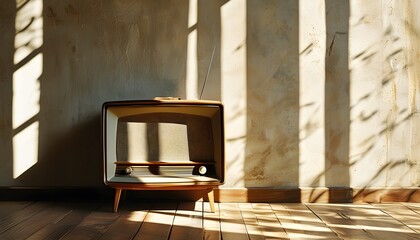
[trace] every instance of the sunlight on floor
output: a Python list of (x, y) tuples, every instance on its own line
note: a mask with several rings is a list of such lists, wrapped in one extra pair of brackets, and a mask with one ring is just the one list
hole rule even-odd
[(129, 214), (128, 221), (138, 222), (142, 222), (143, 221), (145, 216), (146, 216), (147, 212), (143, 211), (134, 211)]

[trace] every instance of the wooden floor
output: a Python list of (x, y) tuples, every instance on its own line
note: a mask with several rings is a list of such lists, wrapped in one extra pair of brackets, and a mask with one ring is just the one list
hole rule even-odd
[(164, 239), (221, 239), (225, 240), (256, 239), (390, 239), (420, 239), (420, 204), (414, 203), (368, 204), (333, 204), (237, 203), (216, 203), (217, 212), (211, 213), (207, 202), (166, 202), (144, 203), (122, 202), (117, 213), (111, 213), (112, 202), (100, 203), (91, 201), (81, 202), (46, 202), (0, 201), (0, 239), (78, 239), (151, 239), (155, 240)]

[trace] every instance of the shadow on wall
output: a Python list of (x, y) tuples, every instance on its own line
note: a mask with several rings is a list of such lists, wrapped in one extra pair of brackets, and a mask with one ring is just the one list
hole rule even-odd
[[(6, 161), (2, 176), (1, 186), (101, 186), (102, 170), (100, 138), (100, 112), (102, 103), (106, 101), (134, 99), (149, 99), (155, 96), (175, 96), (185, 94), (185, 84), (178, 79), (185, 79), (185, 72), (187, 37), (188, 2), (146, 1), (129, 1), (125, 2), (97, 1), (84, 2), (70, 1), (28, 0), (17, 6), (14, 1), (2, 2), (2, 12), (10, 13), (2, 23), (7, 24), (4, 28), (10, 34), (2, 34), (2, 66), (6, 67), (2, 77), (2, 111), (7, 117), (2, 120), (2, 130), (13, 129), (10, 135), (2, 135), (2, 161)], [(13, 126), (12, 122), (16, 117), (16, 98), (12, 91), (16, 89), (16, 70), (39, 56), (41, 72), (36, 80), (38, 95), (34, 100), (39, 111), (18, 126)], [(23, 144), (20, 149), (16, 148), (16, 131), (23, 131), (32, 124), (26, 121), (38, 122), (32, 138), (37, 144), (28, 141), (26, 147), (33, 145), (36, 149), (31, 152), (34, 161), (18, 174), (12, 174), (18, 166), (16, 153), (28, 151)], [(38, 20), (42, 23), (37, 27), (40, 35), (28, 40), (23, 47), (27, 48), (36, 40), (41, 42), (40, 46), (33, 49), (20, 63), (13, 62), (19, 52), (19, 46), (13, 47), (19, 39), (19, 30), (24, 31), (31, 28), (31, 24), (35, 24)], [(14, 27), (20, 15), (28, 15), (22, 24), (28, 24), (15, 32)], [(31, 14), (31, 9), (35, 4), (40, 10), (40, 15)], [(24, 84), (28, 84), (29, 78), (27, 74), (22, 80)], [(20, 111), (27, 112), (32, 110), (23, 106)]]
[[(1, 186), (102, 186), (102, 165), (100, 139), (100, 110), (104, 101), (136, 99), (150, 99), (156, 96), (178, 96), (186, 98), (190, 73), (195, 84), (194, 95), (199, 95), (208, 67), (213, 48), (216, 50), (203, 99), (222, 99), (222, 90), (228, 92), (234, 90), (222, 88), (222, 66), (223, 52), (222, 7), (230, 1), (168, 1), (159, 0), (137, 1), (83, 1), (27, 0), (17, 5), (15, 1), (7, 0), (0, 3), (1, 18), (0, 53), (0, 108), (2, 116), (0, 120)], [(241, 137), (246, 139), (244, 167), (244, 187), (299, 187), (299, 163), (299, 115), (301, 106), (299, 100), (299, 0), (268, 1), (246, 1), (246, 40), (240, 47), (246, 46), (246, 79), (238, 79), (246, 83), (246, 135)], [(350, 6), (348, 0), (326, 0), (325, 5), (327, 34), (325, 68), (325, 171), (314, 179), (314, 186), (322, 185), (320, 179), (324, 178), (326, 187), (349, 187), (351, 162), (350, 157), (350, 113), (354, 106), (350, 105), (350, 72), (348, 67)], [(387, 131), (399, 125), (401, 120), (385, 122), (378, 135), (385, 135)], [(356, 57), (368, 61), (374, 54), (367, 50)], [(196, 20), (191, 20), (191, 2), (197, 2)], [(383, 78), (384, 87), (393, 81), (393, 71)], [(188, 71), (190, 59), (196, 63), (196, 73)], [(25, 156), (19, 153), (32, 153), (32, 161), (24, 162)], [(384, 165), (380, 172), (401, 163), (397, 162)], [(40, 11), (31, 15), (32, 4), (40, 7)], [(20, 92), (18, 88), (34, 90), (29, 99), (26, 91)], [(364, 116), (368, 120), (377, 114), (378, 110)], [(37, 72), (25, 72), (28, 66), (35, 67)], [(365, 95), (359, 102), (369, 99), (372, 95)], [(25, 142), (24, 137), (28, 132), (32, 134)], [(366, 155), (374, 148), (367, 146)], [(189, 45), (195, 38), (196, 46)], [(21, 166), (23, 170), (16, 171), (16, 166)]]
[(325, 1), (326, 23), (326, 30), (327, 36), (326, 43), (325, 66), (325, 185), (328, 187), (350, 187), (349, 159), (350, 135), (350, 82), (348, 58), (349, 48), (349, 26), (350, 8), (348, 0), (335, 1), (331, 0)]
[[(327, 186), (351, 186), (361, 189), (375, 187), (401, 186), (406, 182), (412, 163), (403, 149), (399, 149), (397, 141), (407, 141), (410, 136), (404, 136), (408, 139), (401, 139), (399, 134), (406, 131), (413, 115), (408, 107), (397, 103), (401, 97), (406, 98), (404, 93), (410, 87), (404, 84), (404, 79), (397, 80), (406, 71), (407, 65), (402, 65), (395, 68), (388, 65), (391, 60), (405, 57), (402, 41), (402, 36), (392, 27), (393, 23), (385, 27), (378, 38), (373, 37), (374, 41), (363, 43), (365, 47), (360, 49), (351, 56), (345, 55), (339, 49), (344, 47), (348, 49), (348, 34), (349, 20), (331, 21), (338, 18), (334, 14), (350, 15), (348, 1), (326, 1), (327, 24), (326, 63), (325, 112), (326, 171), (317, 176), (313, 184), (317, 185), (321, 179), (325, 177)], [(356, 68), (366, 68), (379, 66), (384, 69), (382, 79), (376, 79), (368, 74), (359, 76), (361, 70)], [(356, 20), (351, 27), (355, 33), (365, 18), (372, 17), (363, 15)], [(347, 66), (353, 66), (352, 94), (349, 90), (351, 86), (349, 80), (350, 70)], [(362, 189), (360, 192), (356, 192), (354, 198), (362, 198), (365, 193)], [(322, 196), (313, 195), (309, 198), (315, 201)], [(350, 103), (350, 93), (353, 98)], [(353, 142), (348, 141), (353, 137)]]
[[(220, 7), (222, 3), (216, 2), (199, 2), (196, 13), (198, 21), (189, 27), (190, 1), (103, 1), (97, 0), (86, 2), (80, 1), (28, 0), (18, 4), (14, 0), (0, 3), (2, 13), (9, 13), (1, 20), (3, 34), (0, 39), (2, 52), (1, 57), (2, 64), (1, 111), (6, 117), (1, 118), (1, 144), (2, 162), (0, 186), (52, 187), (57, 186), (102, 186), (102, 164), (100, 138), (100, 115), (102, 103), (106, 101), (138, 99), (150, 99), (156, 96), (175, 96), (186, 97), (187, 49), (191, 32), (200, 29), (195, 37), (196, 47), (197, 75), (192, 77), (196, 80), (197, 92), (201, 89), (209, 64), (212, 49), (217, 48), (203, 99), (221, 99), (220, 73)], [(34, 96), (30, 101), (36, 111), (31, 117), (23, 116), (24, 121), (17, 126), (12, 123), (16, 117), (16, 70), (37, 57), (39, 75), (33, 80), (28, 72), (21, 79), (21, 86), (27, 89), (28, 79), (32, 81)], [(23, 61), (15, 62), (20, 47), (14, 45), (20, 38), (19, 31), (27, 31), (26, 42), (21, 43), (27, 54)], [(32, 135), (24, 140), (20, 147), (16, 144), (16, 132), (25, 132), (36, 121), (36, 127), (30, 129)], [(23, 104), (18, 110), (22, 112), (34, 112), (28, 104)], [(32, 159), (17, 156), (16, 153), (25, 153)], [(35, 5), (40, 12), (33, 12)], [(36, 27), (37, 35), (31, 35)], [(22, 29), (15, 30), (15, 24)]]
[(0, 175), (2, 179), (0, 181), (4, 186), (7, 178), (8, 185), (13, 177), (13, 165), (12, 161), (13, 147), (12, 141), (13, 136), (12, 127), (12, 110), (13, 88), (12, 84), (14, 68), (14, 52), (15, 30), (16, 4), (14, 0), (9, 0), (1, 2), (0, 6), (0, 10), (2, 13), (0, 16), (0, 64), (0, 116), (0, 163), (2, 167), (0, 167)]
[(247, 127), (246, 148), (244, 172), (245, 187), (266, 187), (271, 186), (298, 187), (299, 183), (299, 1), (288, 0), (290, 1), (247, 1), (247, 22), (246, 26), (247, 32)]

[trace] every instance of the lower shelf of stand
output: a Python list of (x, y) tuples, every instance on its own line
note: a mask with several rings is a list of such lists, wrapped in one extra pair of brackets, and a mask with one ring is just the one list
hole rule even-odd
[(115, 196), (114, 203), (113, 212), (117, 212), (118, 207), (122, 190), (192, 190), (207, 189), (208, 191), (207, 195), (211, 210), (213, 212), (215, 211), (214, 204), (214, 198), (213, 189), (223, 184), (216, 179), (213, 179), (213, 181), (201, 182), (194, 181), (182, 182), (157, 182), (155, 181), (151, 183), (139, 182), (140, 183), (126, 182), (109, 182), (106, 184), (110, 187), (115, 188)]
[(142, 162), (124, 161), (118, 161), (113, 163), (116, 165), (129, 166), (192, 166), (209, 165), (213, 165), (216, 163), (212, 162), (196, 162), (192, 161), (178, 162), (164, 162), (160, 161), (150, 162)]
[(149, 184), (189, 184), (196, 185), (209, 184), (213, 185), (221, 182), (219, 179), (203, 176), (196, 176), (192, 175), (182, 176), (178, 176), (146, 175), (141, 176), (115, 176), (108, 180), (108, 183), (118, 183)]
[[(118, 208), (120, 196), (122, 190), (191, 190), (208, 189), (208, 199), (212, 210), (214, 213), (214, 200), (213, 189), (223, 184), (220, 178), (216, 177), (211, 173), (207, 172), (207, 176), (194, 174), (194, 168), (198, 168), (200, 166), (206, 166), (210, 172), (214, 172), (214, 163), (194, 162), (115, 162), (117, 169), (116, 174), (110, 178), (105, 182), (107, 186), (115, 188), (115, 195), (113, 212), (116, 212)], [(133, 167), (131, 174), (124, 175), (119, 172), (125, 173), (125, 167)], [(150, 174), (151, 170), (147, 167), (157, 167), (159, 174)]]

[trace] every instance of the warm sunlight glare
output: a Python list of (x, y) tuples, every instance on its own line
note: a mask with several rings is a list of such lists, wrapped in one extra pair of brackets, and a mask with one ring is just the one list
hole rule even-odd
[(35, 164), (37, 163), (38, 153), (39, 124), (36, 117), (40, 110), (39, 102), (40, 96), (40, 85), (39, 80), (42, 73), (43, 63), (43, 57), (39, 50), (43, 43), (43, 20), (42, 18), (43, 0), (32, 0), (27, 2), (23, 2), (18, 0), (16, 4), (18, 9), (16, 16), (15, 26), (16, 30), (14, 63), (17, 68), (13, 75), (13, 122), (12, 124), (14, 133), (13, 142), (13, 178), (15, 179)]
[(43, 17), (42, 19), (43, 1), (41, 0), (31, 0), (26, 3), (19, 3), (24, 1), (17, 0), (16, 4), (18, 8), (22, 5), (24, 5), (16, 14), (15, 28), (16, 28), (15, 44), (15, 48), (14, 63), (17, 64), (25, 58), (35, 50), (42, 46), (43, 42)]
[(247, 62), (246, 33), (246, 0), (232, 0), (224, 4), (221, 9), (221, 72), (222, 98), (225, 108), (225, 116), (226, 124), (225, 128), (226, 138), (226, 157), (230, 165), (226, 166), (227, 176), (231, 177), (230, 182), (237, 186), (244, 186), (244, 170), (247, 124)]
[(324, 3), (320, 0), (301, 0), (299, 6), (299, 63), (299, 84), (300, 88), (299, 99), (300, 104), (299, 119), (299, 142), (300, 164), (299, 183), (303, 186), (323, 186), (325, 183), (324, 173), (325, 147), (325, 131), (324, 120), (325, 102), (324, 98), (325, 86), (325, 78), (313, 76), (325, 76), (325, 62), (320, 60), (325, 52), (325, 38), (323, 34), (325, 31), (325, 22)]
[(409, 228), (405, 228), (401, 227), (402, 228), (386, 227), (375, 226), (365, 225), (361, 225), (363, 224), (358, 225), (338, 224), (329, 224), (329, 227), (337, 228), (337, 229), (341, 228), (344, 232), (344, 229), (348, 229), (357, 230), (363, 229), (363, 230), (368, 232), (373, 231), (395, 233), (410, 233), (413, 231)]
[(28, 169), (37, 163), (38, 149), (38, 140), (39, 126), (38, 122), (34, 122), (29, 126), (25, 128), (16, 135), (14, 136), (13, 141), (13, 157), (14, 161), (13, 166), (13, 178), (15, 179), (18, 177)]
[(188, 25), (189, 33), (188, 38), (187, 61), (186, 72), (187, 70), (186, 77), (186, 99), (198, 99), (198, 93), (197, 95), (198, 87), (198, 83), (197, 79), (198, 77), (197, 42), (197, 27), (196, 29), (197, 21), (197, 10), (198, 5), (197, 0), (190, 0), (189, 3)]
[(147, 214), (147, 212), (141, 211), (133, 211), (129, 214), (128, 219), (129, 221), (138, 222), (143, 222), (144, 218)]
[(40, 108), (39, 104), (40, 92), (40, 87), (39, 78), (42, 72), (42, 62), (43, 58), (42, 54), (39, 54), (31, 60), (20, 68), (16, 70), (13, 76), (13, 130), (18, 128), (39, 113)]

